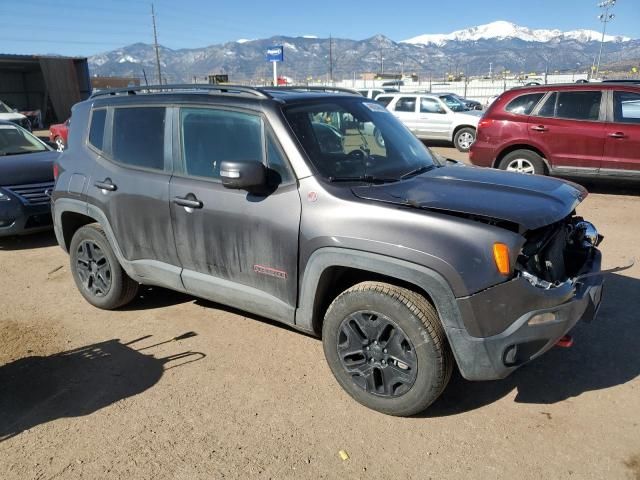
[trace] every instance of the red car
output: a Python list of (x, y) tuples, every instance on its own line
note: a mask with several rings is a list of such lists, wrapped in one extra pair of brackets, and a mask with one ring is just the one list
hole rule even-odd
[(524, 173), (635, 178), (640, 179), (640, 86), (620, 83), (588, 83), (586, 84), (550, 85), (518, 88), (505, 92), (490, 106), (478, 125), (477, 138), (470, 151), (470, 161), (476, 165)]
[(49, 133), (49, 138), (51, 142), (55, 142), (57, 146), (59, 151), (61, 151), (66, 148), (68, 136), (68, 133), (70, 122), (68, 118), (64, 123), (60, 124), (54, 124), (50, 126)]

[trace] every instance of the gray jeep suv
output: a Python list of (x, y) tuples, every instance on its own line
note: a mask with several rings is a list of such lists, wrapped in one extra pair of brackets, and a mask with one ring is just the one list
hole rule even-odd
[(467, 380), (499, 379), (554, 346), (580, 319), (591, 320), (599, 307), (602, 285), (598, 232), (573, 211), (588, 193), (577, 185), (555, 179), (463, 166), (436, 157), (378, 102), (356, 95), (305, 88), (255, 88), (228, 86), (160, 86), (101, 92), (74, 106), (69, 145), (56, 164), (57, 179), (52, 198), (55, 230), (60, 245), (70, 254), (71, 271), (80, 293), (97, 308), (116, 309), (135, 299), (139, 284), (162, 286), (235, 307), (322, 337), (326, 359), (339, 384), (358, 402), (387, 414), (407, 416), (424, 410), (443, 392), (455, 364)]

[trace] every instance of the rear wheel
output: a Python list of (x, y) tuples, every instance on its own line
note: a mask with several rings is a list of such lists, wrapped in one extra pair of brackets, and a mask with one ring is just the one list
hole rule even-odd
[(457, 131), (454, 136), (454, 144), (457, 149), (462, 152), (468, 152), (474, 142), (476, 138), (476, 130), (471, 127), (464, 127)]
[(87, 301), (98, 308), (112, 310), (125, 305), (135, 298), (139, 285), (126, 274), (120, 265), (112, 249), (102, 228), (97, 224), (90, 224), (80, 228), (73, 236), (70, 246), (70, 266), (73, 277), (79, 291)]
[(537, 153), (530, 150), (520, 149), (509, 153), (499, 162), (499, 168), (508, 171), (527, 174), (533, 174), (544, 175), (545, 173), (544, 161)]
[(423, 297), (409, 290), (384, 283), (365, 282), (356, 285), (339, 295), (328, 308), (323, 325), (323, 347), (329, 365), (338, 382), (355, 400), (368, 407), (387, 414), (399, 416), (409, 416), (424, 410), (441, 394), (449, 380), (453, 365), (453, 358), (447, 343), (444, 331), (433, 306)]

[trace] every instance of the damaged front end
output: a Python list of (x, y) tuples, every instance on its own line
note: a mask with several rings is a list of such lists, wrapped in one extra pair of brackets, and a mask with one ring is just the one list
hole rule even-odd
[(594, 254), (594, 250), (602, 241), (604, 237), (598, 233), (594, 225), (586, 221), (582, 217), (570, 216), (561, 221), (548, 226), (525, 233), (526, 242), (523, 247), (516, 264), (516, 272), (536, 287), (546, 289), (556, 288), (565, 284), (574, 282), (584, 271), (585, 267)]

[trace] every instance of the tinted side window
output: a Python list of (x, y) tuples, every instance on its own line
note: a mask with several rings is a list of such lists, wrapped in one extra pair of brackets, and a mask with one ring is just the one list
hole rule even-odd
[(434, 99), (430, 98), (421, 98), (420, 105), (420, 113), (444, 113), (444, 110), (438, 101)]
[(164, 142), (165, 120), (165, 107), (134, 107), (132, 108), (118, 108), (114, 109), (113, 124), (112, 155), (116, 161), (127, 165), (162, 170), (164, 166)]
[(599, 116), (602, 93), (599, 91), (574, 91), (570, 92), (559, 92), (556, 110), (556, 117), (560, 118), (580, 120), (598, 120)]
[(391, 101), (393, 97), (388, 97), (388, 96), (386, 97), (377, 97), (376, 100), (377, 101), (386, 107), (388, 106)]
[(621, 123), (640, 123), (640, 94), (629, 92), (616, 91), (614, 94), (614, 121)]
[(555, 114), (555, 108), (557, 96), (556, 91), (547, 98), (542, 106), (538, 112), (537, 116), (548, 117), (553, 117)]
[(184, 166), (187, 174), (197, 176), (213, 178), (220, 178), (220, 162), (225, 161), (244, 161), (252, 160), (263, 161), (264, 155), (262, 129), (262, 121), (259, 116), (238, 112), (209, 109), (187, 108), (181, 110), (181, 125), (182, 147)]
[(394, 110), (400, 112), (415, 112), (416, 101), (416, 97), (402, 97), (398, 99), (395, 105)]
[(505, 108), (506, 111), (515, 114), (530, 115), (531, 112), (540, 99), (543, 97), (544, 93), (535, 93), (523, 95), (516, 98), (511, 101)]
[(99, 150), (103, 150), (104, 131), (106, 116), (106, 109), (100, 109), (92, 111), (91, 122), (89, 132), (89, 136), (88, 140), (90, 144)]

